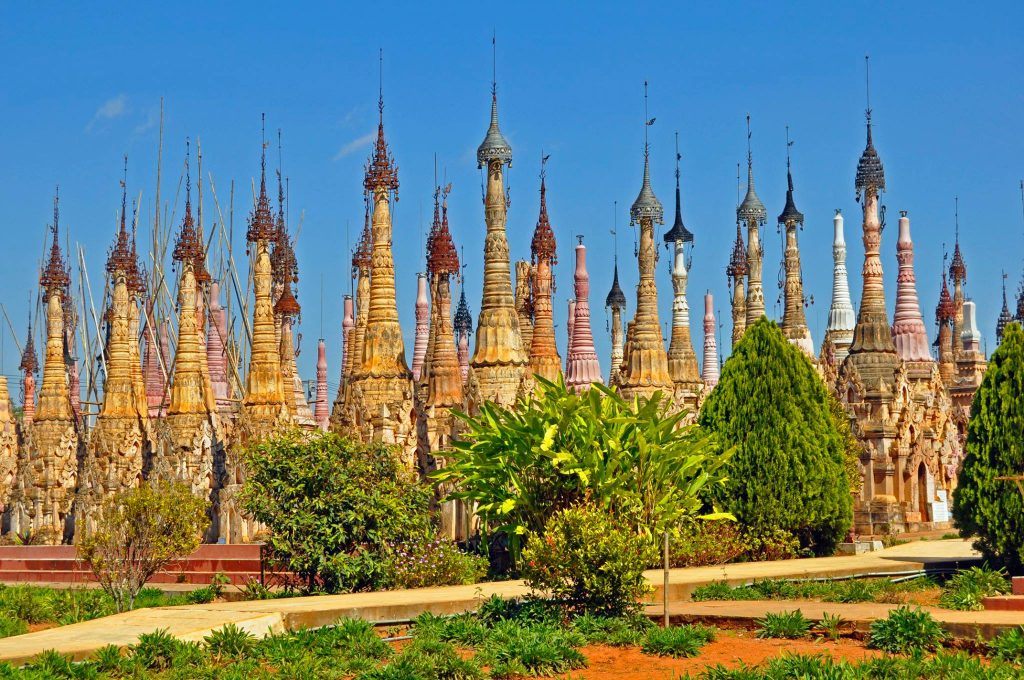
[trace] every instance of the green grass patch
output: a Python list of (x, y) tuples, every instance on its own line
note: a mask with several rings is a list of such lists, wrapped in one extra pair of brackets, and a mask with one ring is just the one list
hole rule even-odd
[(914, 609), (906, 606), (891, 610), (887, 618), (877, 620), (871, 624), (868, 642), (869, 647), (892, 653), (905, 654), (921, 650), (932, 651), (940, 647), (947, 637), (946, 633), (930, 614), (918, 608)]
[(673, 626), (665, 628), (653, 628), (648, 631), (641, 648), (645, 654), (678, 658), (696, 656), (704, 645), (714, 640), (716, 635), (714, 628), (698, 624), (693, 625)]
[(792, 611), (777, 613), (767, 613), (763, 618), (755, 620), (758, 627), (757, 638), (775, 638), (794, 639), (808, 637), (813, 623), (803, 615), (801, 611), (797, 609)]
[(1008, 593), (1011, 589), (1011, 583), (1003, 569), (993, 570), (984, 565), (980, 567), (973, 567), (959, 571), (945, 583), (938, 605), (945, 608), (957, 610), (978, 611), (983, 609), (982, 600), (986, 597)]
[(716, 582), (696, 588), (691, 596), (694, 601), (755, 600), (815, 600), (840, 603), (869, 602), (897, 603), (908, 594), (930, 590), (939, 587), (931, 578), (921, 577), (914, 579), (896, 582), (881, 578), (811, 581), (761, 580), (747, 585), (733, 587), (724, 582)]

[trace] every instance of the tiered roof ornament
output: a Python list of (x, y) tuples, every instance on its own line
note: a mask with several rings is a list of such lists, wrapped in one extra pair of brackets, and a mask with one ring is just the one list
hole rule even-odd
[(397, 172), (397, 167), (391, 154), (384, 135), (383, 116), (384, 104), (382, 92), (378, 102), (379, 115), (378, 132), (373, 151), (367, 162), (364, 178), (364, 188), (366, 192), (371, 194), (377, 190), (383, 190), (393, 194), (394, 199), (398, 201), (398, 194), (399, 182)]
[(940, 294), (939, 301), (936, 308), (936, 322), (940, 327), (944, 324), (952, 324), (954, 318), (955, 312), (954, 304), (948, 286), (946, 271), (942, 272), (942, 288)]
[(443, 274), (460, 276), (461, 271), (458, 253), (454, 244), (449, 227), (447, 208), (447, 197), (451, 190), (451, 183), (439, 191), (442, 197), (442, 217), (439, 223), (439, 228), (434, 232), (429, 240), (428, 263), (428, 274), (433, 277)]
[(281, 174), (278, 170), (279, 198), (279, 203), (276, 221), (276, 237), (274, 249), (271, 258), (274, 282), (282, 286), (281, 293), (274, 307), (275, 314), (293, 317), (297, 317), (301, 312), (301, 308), (292, 291), (292, 285), (297, 284), (299, 279), (296, 258), (287, 227), (285, 218), (284, 193)]
[[(490, 161), (496, 160), (511, 168), (512, 154), (511, 146), (499, 129), (496, 88), (496, 74), (492, 79), (492, 100), (490, 124), (484, 139), (477, 149), (478, 168), (482, 168)], [(492, 38), (492, 48), (495, 43)]]
[(676, 157), (675, 180), (675, 217), (673, 225), (663, 236), (664, 242), (668, 245), (680, 241), (686, 244), (692, 244), (694, 241), (694, 236), (685, 226), (681, 214), (680, 183), (680, 165), (681, 155), (678, 149), (678, 131), (676, 134)]
[(767, 212), (762, 202), (756, 194), (752, 165), (752, 151), (750, 147), (751, 134), (750, 129), (750, 116), (747, 115), (747, 138), (748, 144), (747, 161), (748, 169), (747, 190), (744, 198), (737, 209), (737, 219), (743, 224), (753, 221), (760, 225), (764, 225), (767, 220)]
[(34, 375), (38, 373), (39, 366), (36, 351), (34, 345), (34, 338), (32, 330), (31, 316), (28, 323), (27, 337), (19, 366), (19, 370), (25, 375)]
[(187, 262), (193, 266), (193, 272), (198, 281), (198, 268), (204, 260), (204, 250), (194, 223), (191, 201), (191, 189), (188, 156), (186, 156), (186, 196), (185, 213), (182, 224), (172, 255), (173, 261), (183, 264)]
[(617, 260), (614, 265), (613, 274), (613, 281), (612, 286), (606, 298), (605, 307), (612, 308), (624, 309), (627, 303), (625, 295), (619, 283)]
[(787, 180), (788, 184), (785, 207), (778, 218), (779, 225), (785, 225), (791, 222), (802, 227), (804, 224), (804, 215), (796, 208), (794, 198), (794, 185), (791, 170), (790, 158), (787, 152)]
[(1007, 276), (1005, 272), (1002, 273), (1002, 308), (997, 320), (996, 329), (997, 344), (1001, 342), (1006, 326), (1014, 320), (1009, 310), (1006, 292), (1006, 280)]
[(464, 281), (460, 293), (460, 298), (454, 319), (454, 328), (457, 338), (472, 336), (473, 330), (473, 319), (466, 300)]
[(45, 291), (47, 299), (56, 294), (60, 297), (62, 302), (67, 300), (70, 283), (70, 270), (61, 253), (59, 242), (59, 187), (54, 198), (54, 219), (52, 227), (53, 239), (49, 260), (40, 277), (40, 286)]
[(856, 173), (855, 186), (857, 200), (860, 201), (863, 194), (869, 187), (873, 186), (879, 191), (885, 191), (885, 180), (883, 164), (878, 153), (873, 145), (871, 116), (872, 112), (869, 104), (866, 113), (866, 146), (859, 160)]
[(254, 244), (261, 240), (273, 243), (277, 236), (277, 230), (271, 210), (266, 185), (266, 144), (265, 139), (262, 145), (261, 164), (261, 179), (260, 192), (257, 200), (257, 204), (251, 216), (247, 233), (247, 243)]

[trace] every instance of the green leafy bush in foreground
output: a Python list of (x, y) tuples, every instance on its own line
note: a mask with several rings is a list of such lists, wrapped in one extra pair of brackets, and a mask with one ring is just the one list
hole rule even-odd
[(631, 527), (623, 527), (604, 511), (586, 505), (561, 510), (546, 524), (543, 535), (532, 535), (523, 553), (522, 573), (531, 589), (549, 595), (578, 613), (587, 612), (603, 615), (619, 615), (636, 609), (640, 599), (651, 589), (642, 572), (654, 558), (655, 550), (650, 538), (637, 534)]
[(665, 628), (653, 628), (649, 630), (642, 646), (643, 653), (652, 655), (673, 657), (675, 658), (696, 656), (704, 645), (715, 640), (715, 629), (699, 624), (672, 626)]
[(1004, 631), (989, 643), (989, 655), (993, 658), (1019, 665), (1024, 664), (1024, 625)]
[(948, 635), (929, 613), (922, 610), (902, 606), (890, 611), (887, 618), (877, 620), (871, 624), (868, 642), (869, 647), (892, 653), (906, 654), (918, 650), (935, 651), (946, 639)]
[(777, 638), (794, 639), (808, 637), (812, 624), (802, 613), (800, 609), (792, 611), (777, 613), (766, 613), (764, 617), (756, 620), (758, 626), (757, 637), (762, 638)]
[(979, 567), (972, 567), (959, 571), (945, 583), (938, 605), (949, 609), (960, 610), (983, 610), (982, 600), (986, 597), (1008, 593), (1011, 585), (1004, 569), (992, 570), (985, 566)]

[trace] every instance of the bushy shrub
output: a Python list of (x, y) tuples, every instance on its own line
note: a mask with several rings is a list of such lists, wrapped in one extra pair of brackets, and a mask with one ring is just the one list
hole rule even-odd
[(395, 588), (417, 588), (435, 586), (475, 584), (486, 574), (488, 563), (486, 558), (464, 552), (450, 538), (444, 537), (429, 538), (421, 537), (415, 539), (392, 544), (389, 556), (392, 582)]
[(1010, 629), (1001, 633), (989, 643), (989, 655), (993, 658), (1019, 665), (1024, 664), (1024, 625), (1016, 628)]
[(829, 639), (834, 641), (839, 639), (842, 634), (842, 627), (846, 622), (840, 615), (824, 612), (821, 619), (816, 626), (817, 630)]
[(159, 629), (153, 632), (140, 635), (136, 644), (131, 647), (131, 658), (145, 669), (158, 671), (170, 668), (182, 644), (165, 629)]
[(214, 660), (218, 661), (225, 660), (239, 660), (252, 653), (255, 645), (255, 638), (250, 632), (239, 628), (232, 622), (212, 632), (204, 638), (205, 647)]
[(982, 602), (983, 598), (1008, 593), (1011, 585), (1004, 569), (992, 570), (985, 565), (981, 567), (972, 567), (957, 572), (945, 583), (939, 602), (940, 607), (957, 610), (980, 610), (984, 608)]
[(243, 493), (243, 505), (249, 513), (271, 531), (266, 542), (274, 559), (285, 569), (299, 575), (306, 591), (340, 592), (379, 589), (389, 581), (388, 546), (400, 542), (421, 540), (433, 534), (431, 506), (433, 490), (404, 468), (395, 451), (378, 442), (366, 444), (354, 442), (332, 433), (286, 432), (258, 444), (246, 453), (247, 478)]
[(643, 652), (647, 654), (677, 658), (696, 656), (704, 645), (715, 640), (715, 629), (704, 625), (694, 624), (695, 625), (672, 626), (665, 628), (656, 627), (649, 630), (642, 645)]
[(434, 474), (434, 478), (455, 488), (450, 497), (472, 504), (486, 534), (506, 540), (512, 561), (517, 564), (525, 537), (542, 532), (549, 519), (557, 512), (586, 500), (616, 518), (618, 525), (656, 536), (701, 513), (700, 490), (722, 482), (722, 467), (727, 457), (708, 434), (697, 427), (680, 425), (688, 413), (669, 408), (669, 402), (661, 393), (628, 401), (600, 384), (580, 393), (567, 389), (564, 382), (553, 383), (538, 377), (537, 391), (511, 410), (486, 402), (477, 417), (457, 413), (467, 428), (453, 444), (448, 465)]
[(587, 665), (586, 660), (577, 648), (586, 642), (578, 633), (560, 626), (544, 624), (531, 624), (513, 620), (498, 622), (490, 631), (477, 658), (491, 669), (491, 677), (497, 680), (529, 676), (548, 676), (561, 674)]
[(654, 549), (650, 540), (629, 528), (624, 528), (605, 512), (591, 507), (579, 506), (560, 511), (548, 522), (543, 534), (531, 536), (523, 553), (523, 575), (532, 590), (546, 593), (575, 611), (607, 615), (620, 615), (636, 608), (639, 601), (650, 589), (642, 571), (653, 559)]
[(603, 644), (613, 646), (637, 646), (643, 643), (649, 633), (655, 626), (650, 619), (642, 615), (615, 617), (594, 616), (588, 612), (574, 618), (571, 624), (573, 629), (585, 637), (587, 642), (593, 644)]
[(684, 523), (672, 536), (670, 542), (670, 567), (677, 568), (720, 565), (730, 562), (747, 553), (750, 548), (750, 544), (741, 527), (738, 523), (730, 521), (714, 521), (697, 520)]
[(1011, 481), (996, 478), (1019, 475), (1024, 466), (1024, 399), (1024, 333), (1019, 324), (1013, 323), (1006, 328), (1001, 343), (991, 356), (981, 384), (974, 397), (967, 432), (965, 454), (953, 495), (953, 517), (960, 534), (965, 538), (976, 538), (975, 545), (992, 564), (1005, 567), (1012, 573), (1024, 573), (1024, 500)]
[(726, 468), (728, 479), (724, 485), (707, 487), (708, 499), (719, 502), (743, 524), (758, 533), (785, 531), (816, 554), (830, 554), (852, 524), (852, 500), (846, 462), (848, 442), (836, 428), (829, 391), (808, 358), (785, 338), (775, 323), (763, 318), (748, 328), (722, 369), (721, 380), (702, 405), (698, 423), (717, 435), (722, 446), (735, 446), (735, 451)]
[(888, 618), (877, 620), (871, 624), (868, 642), (869, 647), (892, 653), (904, 654), (917, 650), (933, 650), (939, 647), (948, 635), (929, 613), (922, 610), (902, 606), (889, 612)]
[(148, 580), (172, 562), (187, 556), (196, 550), (209, 523), (207, 500), (197, 497), (185, 484), (144, 484), (139, 487), (113, 495), (102, 504), (95, 525), (81, 541), (79, 552), (81, 559), (86, 562), (103, 590), (111, 597), (118, 612), (132, 610), (137, 595)]
[(0, 612), (0, 638), (10, 637), (27, 633), (29, 629), (25, 621), (16, 618), (4, 612)]
[(764, 617), (756, 620), (758, 626), (757, 637), (762, 638), (775, 638), (794, 639), (808, 637), (812, 624), (802, 613), (800, 609), (791, 611), (778, 613), (766, 613)]

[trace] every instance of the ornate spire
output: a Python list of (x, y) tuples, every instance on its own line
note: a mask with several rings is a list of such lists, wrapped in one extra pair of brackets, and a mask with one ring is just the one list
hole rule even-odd
[(385, 138), (383, 120), (384, 100), (381, 92), (378, 103), (379, 115), (378, 131), (374, 149), (369, 158), (366, 166), (364, 178), (364, 188), (366, 192), (371, 193), (382, 191), (393, 195), (397, 202), (399, 184), (397, 172), (398, 169), (390, 152)]
[(548, 218), (546, 203), (545, 163), (548, 158), (542, 154), (541, 167), (540, 203), (539, 214), (531, 245), (531, 263), (533, 267), (532, 286), (533, 327), (531, 336), (530, 355), (530, 371), (549, 380), (556, 380), (561, 370), (561, 361), (557, 351), (553, 321), (552, 295), (554, 291), (553, 265), (557, 264), (556, 240)]
[(621, 310), (625, 308), (627, 301), (624, 293), (619, 284), (618, 270), (616, 261), (613, 271), (613, 281), (612, 286), (606, 298), (605, 306), (609, 308)]
[[(443, 215), (439, 221), (436, 233), (432, 228), (432, 235), (428, 242), (428, 275), (437, 276), (443, 274), (453, 274), (458, 275), (460, 271), (460, 261), (449, 227), (447, 209), (447, 196), (451, 189), (451, 183), (441, 190), (443, 209)], [(435, 213), (437, 201), (435, 197)]]
[(966, 266), (961, 251), (959, 243), (958, 203), (957, 198), (957, 208), (955, 212), (955, 241), (954, 250), (949, 270), (949, 276), (954, 285), (961, 284), (965, 284), (967, 280), (967, 275)]
[[(492, 101), (489, 127), (484, 139), (477, 149), (478, 168), (488, 166), (492, 160), (511, 167), (512, 161), (512, 149), (500, 130), (498, 120), (496, 75), (492, 80)], [(492, 37), (492, 49), (495, 49), (495, 41)]]
[(315, 404), (314, 417), (317, 427), (322, 431), (327, 431), (329, 423), (329, 413), (327, 391), (327, 370), (326, 347), (324, 339), (319, 339), (316, 369), (316, 400)]
[(726, 269), (727, 276), (737, 280), (744, 278), (748, 272), (748, 267), (746, 255), (746, 249), (743, 238), (741, 227), (741, 223), (737, 221), (736, 230), (736, 237), (730, 257), (729, 264)]
[(415, 305), (415, 332), (412, 364), (411, 368), (413, 379), (419, 382), (424, 361), (426, 357), (429, 334), (430, 308), (427, 293), (427, 275), (423, 273), (417, 273), (417, 293)]
[(737, 209), (737, 219), (742, 223), (755, 222), (761, 226), (767, 221), (767, 211), (755, 191), (754, 184), (751, 144), (750, 116), (747, 114), (747, 161), (748, 171), (746, 195)]
[(254, 244), (261, 240), (273, 243), (277, 234), (267, 192), (266, 181), (266, 150), (267, 146), (264, 133), (261, 156), (261, 176), (260, 191), (255, 208), (250, 218), (247, 234), (247, 243)]
[(471, 336), (473, 332), (473, 319), (466, 300), (465, 291), (465, 285), (463, 284), (454, 320), (454, 327), (455, 333), (458, 338)]
[(873, 145), (872, 132), (872, 110), (870, 105), (869, 68), (869, 57), (865, 55), (867, 98), (867, 106), (865, 111), (866, 119), (866, 146), (859, 160), (856, 175), (855, 184), (858, 200), (872, 187), (877, 191), (885, 191), (885, 179), (883, 165), (879, 156)]
[(1001, 342), (1006, 326), (1013, 321), (1008, 305), (1006, 291), (1006, 282), (1007, 276), (1004, 270), (1002, 274), (1002, 308), (997, 320), (996, 329), (997, 344)]
[(679, 241), (686, 243), (693, 243), (694, 239), (693, 235), (684, 225), (681, 214), (680, 185), (680, 165), (681, 155), (678, 148), (678, 131), (675, 136), (676, 144), (675, 193), (675, 218), (672, 227), (664, 234), (663, 238), (666, 244), (670, 244)]
[(70, 281), (70, 270), (61, 253), (59, 242), (59, 187), (54, 196), (54, 218), (52, 228), (53, 240), (49, 260), (40, 277), (40, 286), (45, 292), (47, 298), (58, 295), (62, 302), (67, 298)]
[(192, 266), (193, 273), (198, 284), (210, 278), (204, 266), (205, 258), (204, 246), (196, 229), (193, 216), (190, 191), (191, 187), (189, 169), (188, 151), (187, 150), (186, 163), (186, 200), (184, 216), (177, 240), (172, 255), (173, 260), (183, 265), (187, 263)]
[(540, 196), (540, 208), (539, 215), (531, 243), (531, 264), (536, 265), (540, 259), (548, 259), (551, 265), (557, 265), (556, 240), (550, 224), (546, 206), (546, 193), (545, 174), (543, 168), (548, 156), (543, 156), (542, 161)]
[(897, 352), (904, 361), (930, 361), (932, 358), (929, 351), (927, 335), (919, 305), (913, 263), (913, 245), (910, 234), (910, 222), (906, 211), (901, 211), (897, 249), (897, 259), (899, 263), (898, 285), (892, 333)]
[(787, 178), (788, 184), (786, 204), (778, 219), (780, 225), (784, 227), (786, 240), (784, 259), (785, 272), (784, 299), (784, 313), (782, 325), (783, 334), (809, 356), (813, 358), (814, 350), (804, 311), (805, 299), (804, 299), (800, 257), (798, 245), (797, 227), (803, 224), (803, 215), (796, 208), (793, 198), (794, 191), (789, 152), (792, 143), (789, 139), (787, 126)]
[(803, 226), (804, 222), (804, 215), (796, 208), (794, 200), (794, 185), (791, 172), (791, 162), (789, 152), (792, 143), (789, 138), (787, 125), (787, 181), (788, 185), (784, 210), (778, 217), (778, 223), (781, 225), (786, 225), (791, 223)]
[(943, 270), (942, 277), (942, 287), (940, 293), (939, 301), (936, 308), (936, 323), (940, 326), (944, 324), (952, 324), (954, 317), (954, 304), (948, 286), (946, 273)]
[(853, 338), (853, 332), (856, 322), (856, 316), (850, 297), (846, 263), (846, 245), (844, 235), (844, 220), (840, 209), (836, 209), (833, 221), (834, 225), (833, 255), (834, 261), (832, 297), (826, 332), (826, 340), (831, 343), (832, 356), (836, 363), (841, 363), (846, 357)]
[(34, 375), (38, 373), (38, 362), (36, 352), (34, 345), (34, 338), (32, 328), (31, 317), (28, 324), (26, 341), (19, 366), (20, 371), (25, 375)]
[(645, 80), (644, 87), (645, 126), (644, 131), (644, 165), (642, 186), (637, 198), (632, 205), (630, 213), (632, 225), (640, 224), (644, 218), (649, 218), (655, 224), (663, 224), (663, 206), (654, 194), (650, 181), (648, 128), (655, 122), (655, 118), (648, 118), (647, 107), (647, 90), (648, 84)]
[(297, 261), (288, 231), (285, 217), (284, 196), (281, 172), (277, 171), (279, 190), (279, 202), (276, 220), (276, 235), (271, 260), (274, 283), (280, 287), (281, 292), (274, 306), (274, 313), (280, 316), (297, 317), (301, 312), (301, 306), (293, 294), (292, 286), (299, 281)]

